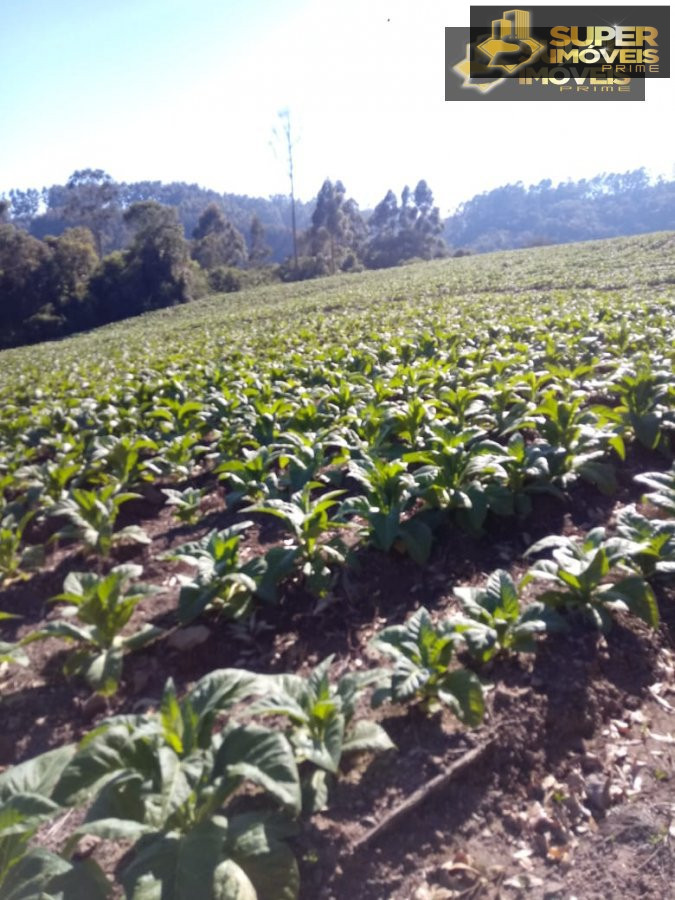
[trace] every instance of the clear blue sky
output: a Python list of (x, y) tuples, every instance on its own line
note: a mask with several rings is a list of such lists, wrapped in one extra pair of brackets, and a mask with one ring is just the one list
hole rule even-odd
[[(444, 213), (475, 193), (508, 181), (562, 180), (645, 166), (654, 174), (672, 175), (675, 158), (672, 126), (675, 92), (671, 81), (648, 81), (646, 103), (567, 104), (562, 128), (560, 104), (445, 103), (443, 99), (443, 27), (468, 24), (468, 3), (449, 0), (152, 0), (3, 0), (0, 10), (0, 190), (63, 183), (76, 168), (102, 168), (118, 180), (182, 180), (224, 191), (262, 195), (287, 191), (286, 170), (269, 145), (278, 109), (289, 106), (298, 132), (296, 160), (298, 195), (307, 199), (315, 195), (324, 177), (340, 178), (362, 207), (374, 204), (387, 192), (426, 177)], [(507, 141), (499, 153), (470, 139), (490, 112), (492, 128), (509, 135), (514, 114), (526, 106), (536, 132), (554, 139), (537, 142), (537, 153), (527, 153), (520, 142)]]

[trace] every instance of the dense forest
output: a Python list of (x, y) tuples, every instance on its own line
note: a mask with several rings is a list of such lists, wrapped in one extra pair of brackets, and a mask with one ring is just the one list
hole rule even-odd
[(362, 211), (340, 181), (325, 180), (314, 201), (304, 202), (279, 195), (267, 199), (213, 192), (193, 184), (152, 182), (118, 183), (100, 169), (76, 171), (65, 184), (39, 189), (13, 190), (0, 198), (0, 348), (52, 338), (217, 292), (227, 292), (268, 281), (312, 278), (343, 271), (390, 267), (412, 260), (675, 229), (675, 181), (651, 181), (643, 170), (554, 185), (549, 179), (536, 185), (511, 184), (481, 194), (464, 203), (444, 223), (427, 182), (421, 179), (412, 191), (407, 185), (398, 197), (391, 189), (372, 211)]
[(478, 252), (597, 239), (675, 229), (675, 181), (650, 180), (644, 169), (620, 174), (601, 174), (589, 180), (569, 181), (553, 185), (550, 178), (528, 188), (521, 183), (507, 185), (481, 194), (462, 204), (453, 216), (446, 220), (444, 237), (450, 246), (463, 247)]

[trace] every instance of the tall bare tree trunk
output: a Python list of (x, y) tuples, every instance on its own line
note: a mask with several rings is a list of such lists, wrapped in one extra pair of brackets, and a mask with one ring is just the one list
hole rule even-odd
[(290, 185), (291, 213), (293, 249), (294, 267), (297, 272), (298, 266), (297, 235), (294, 184), (294, 174), (293, 145), (290, 112), (289, 110), (282, 110), (279, 115), (282, 125), (286, 147), (288, 163), (288, 170)]

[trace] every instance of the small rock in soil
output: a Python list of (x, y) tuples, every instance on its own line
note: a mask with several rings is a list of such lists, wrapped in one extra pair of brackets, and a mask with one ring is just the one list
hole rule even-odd
[(98, 694), (93, 694), (85, 700), (80, 703), (80, 707), (83, 714), (88, 720), (103, 712), (107, 709), (107, 702), (105, 698)]
[(592, 774), (585, 780), (585, 788), (586, 794), (589, 804), (596, 812), (604, 815), (610, 805), (610, 790), (611, 782), (610, 778), (600, 774)]
[(205, 625), (197, 625), (178, 630), (168, 638), (167, 642), (170, 647), (181, 652), (186, 652), (205, 642), (210, 636), (211, 632)]
[(81, 860), (89, 857), (100, 843), (102, 839), (100, 837), (93, 835), (86, 835), (78, 842), (74, 857), (77, 860)]

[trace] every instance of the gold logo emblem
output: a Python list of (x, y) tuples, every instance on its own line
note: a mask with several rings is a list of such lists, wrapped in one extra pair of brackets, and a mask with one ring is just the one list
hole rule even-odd
[[(492, 21), (492, 35), (476, 46), (476, 57), (473, 63), (470, 57), (471, 45), (467, 45), (466, 58), (452, 68), (463, 78), (463, 87), (471, 87), (486, 93), (502, 81), (503, 77), (495, 77), (503, 72), (510, 76), (539, 57), (545, 49), (545, 45), (530, 35), (530, 12), (516, 9), (504, 12), (502, 18)], [(474, 80), (477, 73), (492, 80), (482, 82)]]

